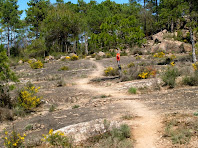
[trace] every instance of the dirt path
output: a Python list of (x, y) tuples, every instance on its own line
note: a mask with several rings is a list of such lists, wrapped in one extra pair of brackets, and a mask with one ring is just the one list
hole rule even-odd
[(132, 129), (133, 129), (132, 132), (136, 143), (135, 147), (138, 148), (153, 148), (157, 147), (155, 144), (159, 137), (159, 132), (158, 132), (161, 128), (160, 116), (156, 112), (151, 110), (139, 101), (132, 99), (140, 97), (137, 95), (129, 95), (122, 93), (124, 92), (119, 92), (114, 88), (111, 87), (94, 86), (90, 84), (89, 83), (90, 80), (94, 78), (102, 76), (104, 69), (104, 67), (100, 64), (98, 62), (94, 61), (91, 58), (91, 62), (96, 65), (96, 69), (89, 77), (82, 80), (78, 80), (76, 83), (78, 89), (82, 89), (90, 92), (90, 93), (110, 95), (114, 98), (121, 98), (122, 101), (119, 102), (123, 105), (129, 106), (128, 107), (139, 117), (136, 119), (132, 120), (127, 124), (131, 125)]

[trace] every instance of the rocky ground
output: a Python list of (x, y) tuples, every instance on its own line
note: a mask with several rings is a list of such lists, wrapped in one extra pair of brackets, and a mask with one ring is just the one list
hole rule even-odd
[[(50, 129), (58, 130), (67, 127), (75, 128), (77, 127), (81, 128), (88, 123), (95, 123), (95, 121), (107, 119), (110, 121), (123, 122), (128, 124), (131, 128), (133, 136), (136, 142), (134, 146), (138, 148), (149, 147), (157, 147), (161, 148), (166, 147), (197, 147), (196, 139), (189, 144), (183, 145), (172, 145), (171, 141), (163, 137), (164, 126), (162, 121), (166, 114), (175, 113), (186, 113), (193, 114), (198, 108), (197, 96), (198, 94), (198, 87), (190, 87), (178, 86), (173, 89), (168, 89), (165, 87), (160, 86), (156, 89), (150, 89), (155, 85), (159, 85), (161, 82), (159, 74), (157, 74), (157, 78), (150, 78), (150, 79), (121, 82), (118, 76), (108, 77), (103, 75), (105, 67), (117, 67), (116, 58), (106, 58), (101, 60), (87, 59), (72, 61), (57, 61), (55, 60), (45, 64), (44, 68), (35, 70), (31, 69), (28, 63), (25, 63), (12, 68), (18, 75), (20, 79), (20, 83), (18, 85), (18, 89), (20, 88), (29, 81), (36, 86), (40, 86), (39, 95), (42, 96), (43, 104), (33, 112), (25, 117), (15, 117), (14, 121), (2, 121), (0, 129), (2, 133), (4, 127), (11, 131), (13, 124), (16, 130), (27, 134), (26, 141), (30, 145), (40, 145), (41, 143), (42, 134), (47, 134)], [(166, 65), (157, 65), (158, 61), (154, 61), (146, 55), (139, 59), (132, 55), (130, 56), (121, 57), (121, 65), (126, 66), (131, 62), (142, 65), (151, 64), (155, 64), (154, 66), (159, 69), (163, 69)], [(130, 87), (140, 88), (137, 93), (132, 95), (127, 92)], [(121, 118), (126, 115), (131, 115), (135, 118), (128, 120)], [(62, 71), (58, 70), (63, 66), (67, 66), (70, 68), (66, 71)], [(50, 108), (53, 104), (55, 107), (55, 111), (49, 112)], [(32, 130), (25, 130), (28, 125), (32, 125)], [(178, 62), (178, 66), (183, 64)]]

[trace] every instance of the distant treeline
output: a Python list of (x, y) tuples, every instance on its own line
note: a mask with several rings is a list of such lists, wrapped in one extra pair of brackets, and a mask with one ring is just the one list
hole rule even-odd
[(125, 4), (118, 4), (109, 0), (99, 3), (95, 1), (91, 1), (87, 3), (82, 0), (78, 0), (77, 5), (70, 2), (64, 3), (64, 0), (57, 0), (55, 4), (51, 4), (49, 0), (30, 0), (28, 3), (29, 9), (25, 10), (26, 16), (23, 21), (19, 18), (23, 11), (18, 10), (19, 7), (16, 0), (0, 0), (0, 22), (1, 44), (4, 44), (7, 49), (8, 56), (23, 56), (27, 55), (33, 57), (43, 57), (50, 54), (62, 52), (66, 53), (73, 52), (86, 55), (98, 51), (105, 51), (114, 48), (118, 48), (122, 49), (131, 48), (135, 46), (141, 46), (146, 41), (145, 38), (163, 29), (166, 29), (172, 32), (179, 29), (188, 28), (193, 35), (193, 31), (197, 29), (198, 13), (198, 1), (194, 0), (137, 0), (131, 0)]

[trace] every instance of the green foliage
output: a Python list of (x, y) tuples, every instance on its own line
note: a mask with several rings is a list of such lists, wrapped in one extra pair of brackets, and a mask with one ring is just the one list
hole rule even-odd
[(64, 66), (62, 67), (57, 71), (65, 71), (69, 70), (69, 67), (68, 66)]
[(175, 81), (178, 76), (179, 76), (179, 72), (177, 68), (173, 67), (168, 67), (163, 73), (161, 77), (162, 77), (162, 79), (165, 84), (166, 86), (167, 84), (170, 88), (174, 88), (175, 86)]
[(131, 94), (136, 94), (137, 89), (133, 87), (132, 87), (130, 88), (129, 88), (128, 92)]
[(11, 99), (9, 95), (10, 87), (8, 84), (9, 81), (17, 82), (18, 80), (15, 74), (11, 70), (8, 64), (9, 61), (7, 56), (5, 50), (1, 44), (0, 49), (0, 107), (6, 107), (6, 106), (10, 108), (12, 107), (13, 103), (12, 104)]
[(81, 107), (79, 105), (76, 105), (72, 106), (72, 109), (75, 109)]
[(183, 84), (185, 85), (194, 86), (198, 86), (198, 71), (196, 70), (192, 76), (185, 76), (183, 79)]
[(49, 109), (49, 112), (51, 112), (55, 111), (56, 108), (55, 105), (51, 105)]
[(36, 87), (30, 84), (31, 85), (28, 85), (24, 88), (21, 89), (19, 93), (19, 97), (17, 98), (18, 102), (17, 100), (18, 107), (19, 106), (25, 109), (26, 110), (30, 110), (36, 107), (38, 107), (38, 104), (39, 106), (41, 102), (41, 98), (36, 96), (36, 94), (40, 88), (41, 87), (36, 88)]

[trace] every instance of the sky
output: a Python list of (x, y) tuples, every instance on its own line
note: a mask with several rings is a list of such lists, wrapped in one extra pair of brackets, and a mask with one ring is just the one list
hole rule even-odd
[[(19, 10), (24, 10), (23, 15), (22, 13), (21, 19), (22, 19), (26, 16), (25, 11), (25, 9), (29, 8), (28, 7), (27, 2), (29, 2), (29, 0), (18, 0)], [(115, 2), (120, 4), (127, 3), (130, 1), (128, 0), (113, 0), (111, 1), (115, 1)], [(78, 0), (64, 0), (64, 2), (69, 2), (70, 1), (75, 4), (76, 4)], [(98, 2), (96, 3), (100, 3), (105, 0), (95, 0)], [(51, 3), (55, 3), (57, 1), (55, 0), (50, 0)], [(87, 3), (88, 3), (91, 1), (89, 0), (83, 0)]]

